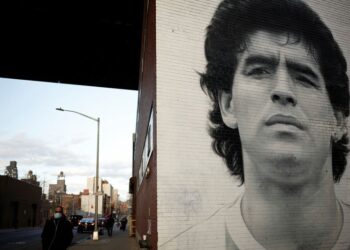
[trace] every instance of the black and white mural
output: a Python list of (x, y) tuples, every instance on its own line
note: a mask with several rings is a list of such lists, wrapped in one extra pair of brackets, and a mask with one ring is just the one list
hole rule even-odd
[(347, 72), (347, 62), (350, 58), (350, 18), (348, 14), (350, 7), (349, 1), (245, 0), (204, 1), (191, 0), (168, 1), (162, 0), (157, 2), (157, 135), (158, 245), (160, 249), (350, 249), (350, 182), (348, 150), (349, 84)]

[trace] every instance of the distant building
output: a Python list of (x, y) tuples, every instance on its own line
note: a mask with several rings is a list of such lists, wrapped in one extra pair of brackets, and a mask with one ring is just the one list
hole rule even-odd
[(28, 174), (27, 174), (26, 178), (21, 179), (21, 181), (23, 181), (29, 184), (37, 186), (40, 186), (40, 184), (37, 180), (37, 179), (36, 175), (34, 175), (32, 170), (29, 170)]
[(10, 165), (8, 166), (6, 166), (5, 173), (4, 173), (5, 175), (13, 178), (18, 179), (18, 178), (17, 162), (15, 161), (10, 161)]
[(105, 214), (109, 214), (112, 213), (112, 206), (113, 186), (105, 180), (103, 180), (102, 183), (102, 190), (105, 195), (104, 205), (105, 207), (105, 211), (104, 209)]
[(40, 186), (35, 186), (8, 176), (0, 176), (0, 228), (8, 228), (31, 227), (35, 227), (43, 224), (42, 219), (43, 213), (41, 207), (42, 202), (41, 199), (42, 190)]
[(64, 212), (67, 216), (70, 215), (78, 214), (78, 210), (79, 212), (81, 209), (81, 200), (80, 195), (70, 194), (63, 194), (61, 198), (61, 205), (63, 206), (64, 210)]
[[(112, 206), (113, 186), (107, 181), (100, 178), (98, 180), (99, 191), (98, 194), (98, 214), (101, 215), (112, 213)], [(95, 177), (91, 177), (87, 179), (87, 189), (85, 189), (81, 195), (81, 211), (84, 212), (85, 216), (91, 216), (95, 214)]]
[[(82, 194), (81, 197), (81, 211), (85, 214), (83, 215), (89, 217), (94, 215), (95, 213), (95, 195), (91, 193), (87, 194)], [(104, 201), (105, 199), (105, 195), (103, 194), (99, 194), (98, 197), (98, 212), (99, 216), (101, 216), (105, 214), (104, 212), (105, 210), (105, 205)]]
[(111, 206), (113, 211), (116, 211), (117, 210), (119, 197), (118, 191), (119, 190), (115, 189), (114, 188), (112, 198), (112, 202)]
[[(95, 177), (89, 177), (87, 180), (87, 189), (88, 189), (90, 193), (95, 193)], [(98, 186), (100, 188), (98, 188), (100, 192), (102, 189), (102, 179), (100, 178), (98, 178)]]
[(57, 183), (55, 184), (50, 184), (49, 187), (49, 200), (55, 201), (56, 203), (60, 203), (60, 201), (61, 195), (66, 194), (65, 176), (63, 172), (61, 171), (59, 175), (58, 174)]
[(102, 182), (102, 190), (107, 196), (112, 197), (113, 193), (113, 187), (108, 181), (104, 180)]
[(130, 207), (129, 202), (130, 201), (126, 201), (124, 202), (120, 202), (119, 209), (121, 215), (127, 215), (129, 211), (129, 205)]

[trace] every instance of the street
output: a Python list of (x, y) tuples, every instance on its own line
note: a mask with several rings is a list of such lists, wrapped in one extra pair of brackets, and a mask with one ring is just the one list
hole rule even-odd
[[(2, 250), (16, 249), (25, 250), (36, 250), (41, 249), (41, 237), (42, 228), (24, 228), (22, 229), (18, 229), (0, 230), (0, 245)], [(72, 245), (78, 244), (90, 238), (90, 234), (88, 233), (81, 234), (76, 232), (76, 227), (73, 231), (74, 235)]]

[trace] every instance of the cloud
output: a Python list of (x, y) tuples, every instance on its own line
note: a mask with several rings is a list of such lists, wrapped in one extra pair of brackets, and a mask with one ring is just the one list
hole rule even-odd
[(127, 180), (131, 177), (132, 173), (131, 172), (132, 170), (131, 163), (129, 164), (121, 162), (113, 162), (105, 165), (100, 165), (100, 169), (101, 177), (108, 177), (107, 179), (117, 178), (118, 179), (127, 179)]
[(76, 137), (78, 138), (73, 138), (65, 145), (67, 146), (76, 145), (83, 144), (90, 140), (90, 138), (86, 137)]
[(89, 163), (81, 156), (73, 153), (65, 148), (46, 141), (44, 141), (34, 138), (29, 138), (26, 134), (22, 133), (14, 136), (10, 138), (0, 138), (0, 157), (3, 161), (5, 160), (9, 161), (14, 160), (21, 163), (23, 165), (30, 165), (63, 166), (69, 165), (72, 166), (78, 166), (89, 165)]
[(79, 177), (84, 176), (94, 176), (96, 172), (95, 171), (95, 166), (88, 166), (84, 167), (66, 167), (64, 171), (64, 172), (66, 176), (75, 176)]

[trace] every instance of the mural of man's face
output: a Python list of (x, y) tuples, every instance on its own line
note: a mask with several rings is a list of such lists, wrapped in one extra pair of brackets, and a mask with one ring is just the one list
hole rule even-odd
[(244, 167), (247, 182), (250, 175), (281, 184), (300, 184), (314, 182), (318, 182), (323, 178), (332, 178), (331, 147), (331, 136), (333, 131), (338, 131), (338, 123), (327, 93), (324, 79), (315, 58), (309, 51), (302, 40), (297, 39), (291, 35), (274, 33), (265, 31), (257, 31), (249, 35), (247, 47), (238, 57), (238, 65), (234, 77), (232, 91), (228, 93), (221, 93), (220, 106), (223, 119), (226, 125), (232, 128), (238, 127), (242, 144)]

